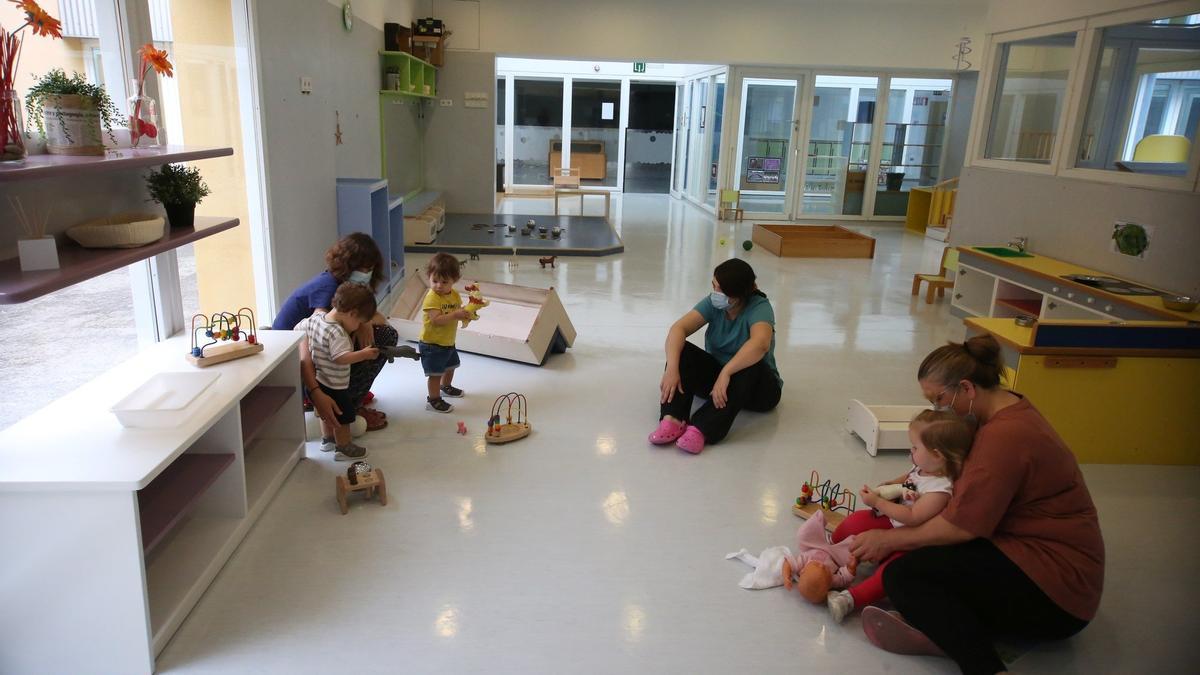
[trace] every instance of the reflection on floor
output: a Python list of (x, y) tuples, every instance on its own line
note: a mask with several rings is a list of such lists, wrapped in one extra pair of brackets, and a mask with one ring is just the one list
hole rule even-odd
[[(661, 196), (626, 195), (614, 201), (614, 222), (627, 247), (620, 257), (561, 259), (557, 269), (542, 269), (528, 256), (515, 270), (490, 256), (471, 263), (471, 274), (503, 282), (557, 288), (579, 334), (574, 347), (538, 368), (466, 354), (454, 382), (468, 392), (449, 416), (424, 411), (424, 378), (415, 362), (389, 364), (373, 389), (390, 426), (362, 437), (371, 463), (387, 470), (390, 505), (355, 504), (346, 517), (337, 512), (333, 476), (347, 467), (313, 447), (159, 659), (159, 673), (320, 673), (344, 670), (348, 652), (368, 653), (377, 670), (428, 673), (793, 673), (957, 673), (947, 659), (888, 655), (867, 643), (857, 614), (836, 625), (825, 610), (783, 590), (745, 591), (736, 586), (746, 568), (723, 558), (727, 552), (790, 543), (798, 522), (789, 509), (811, 469), (854, 485), (893, 477), (910, 467), (902, 451), (873, 458), (840, 427), (847, 400), (920, 405), (914, 370), (927, 351), (964, 333), (943, 302), (927, 305), (909, 295), (912, 273), (932, 269), (941, 256), (938, 245), (894, 225), (861, 227), (879, 242), (875, 260), (790, 259), (732, 244), (749, 238), (751, 223), (719, 223), (695, 207)], [(1039, 646), (1013, 666), (1022, 674), (1189, 672), (1200, 656), (1192, 612), (1200, 601), (1194, 527), (1200, 516), (1197, 467), (1083, 467), (1108, 541), (1108, 580), (1100, 615), (1082, 634), (1066, 642)], [(785, 382), (783, 403), (775, 413), (740, 416), (728, 439), (697, 456), (646, 445), (656, 417), (666, 327), (708, 293), (713, 265), (736, 254), (750, 260), (777, 314), (777, 358)], [(528, 396), (533, 434), (507, 447), (488, 446), (480, 437), (494, 397), (515, 390)], [(549, 213), (550, 200), (510, 200), (503, 207), (511, 213)], [(418, 269), (427, 257), (412, 255), (409, 268)], [(461, 419), (469, 434), (455, 433)]]

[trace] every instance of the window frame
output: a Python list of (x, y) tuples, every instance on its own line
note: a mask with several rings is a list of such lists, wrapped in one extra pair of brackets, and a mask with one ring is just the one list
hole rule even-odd
[(1188, 172), (1182, 176), (1151, 175), (1075, 166), (1093, 87), (1099, 74), (1103, 45), (1103, 31), (1110, 27), (1197, 12), (1195, 3), (1175, 2), (1167, 4), (1126, 10), (1088, 19), (1083, 34), (1082, 49), (1078, 55), (1077, 65), (1086, 71), (1087, 76), (1081, 79), (1080, 93), (1072, 99), (1073, 108), (1071, 122), (1069, 147), (1058, 175), (1065, 177), (1130, 186), (1174, 191), (1193, 192), (1200, 190), (1200, 133), (1197, 134), (1197, 142), (1193, 142), (1188, 162)]
[[(1103, 43), (1102, 32), (1106, 27), (1196, 13), (1196, 4), (1187, 0), (1176, 1), (1048, 24), (1036, 27), (990, 34), (985, 37), (979, 87), (972, 114), (972, 129), (969, 135), (965, 166), (1061, 177), (1102, 183), (1179, 192), (1200, 192), (1200, 141), (1193, 143), (1188, 171), (1184, 176), (1151, 175), (1075, 166), (1093, 86), (1099, 74)], [(985, 158), (986, 143), (994, 112), (1002, 50), (1006, 44), (1026, 39), (1070, 33), (1076, 34), (1073, 64), (1067, 80), (1066, 99), (1056, 127), (1059, 132), (1048, 164)]]
[[(968, 153), (968, 165), (1046, 175), (1056, 175), (1064, 150), (1064, 130), (1069, 128), (1080, 77), (1079, 59), (1080, 37), (1086, 25), (1085, 20), (1079, 19), (1030, 28), (988, 35), (985, 42), (985, 62), (981, 68), (979, 90), (985, 94), (976, 98), (973, 118), (979, 121), (970, 135)], [(1008, 61), (1001, 57), (1006, 45), (1028, 39), (1047, 37), (1069, 33), (1075, 33), (1074, 53), (1076, 57), (1067, 76), (1064, 100), (1055, 125), (1056, 136), (1048, 162), (1044, 164), (1014, 160), (988, 158), (985, 156), (988, 136), (993, 118), (1000, 79), (999, 69)]]

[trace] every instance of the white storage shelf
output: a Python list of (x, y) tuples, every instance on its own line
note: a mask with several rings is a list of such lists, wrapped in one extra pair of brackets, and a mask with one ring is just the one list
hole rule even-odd
[(156, 373), (191, 370), (184, 358), (190, 345), (183, 337), (160, 343), (0, 433), (0, 540), (24, 544), (6, 548), (6, 565), (22, 571), (22, 583), (0, 587), (0, 673), (89, 672), (153, 673), (154, 660), (304, 453), (304, 428), (298, 366), (299, 332), (266, 330), (258, 335), (266, 350), (260, 354), (214, 366), (220, 377), (190, 405), (184, 421), (170, 429), (125, 429), (108, 409)]
[(1033, 315), (1042, 320), (1094, 320), (1124, 318), (1115, 303), (1098, 301), (1096, 297), (1059, 286), (1053, 286), (1050, 293), (1035, 288), (1031, 288), (972, 266), (959, 263), (951, 303), (961, 316), (982, 317), (1013, 317), (1023, 314)]

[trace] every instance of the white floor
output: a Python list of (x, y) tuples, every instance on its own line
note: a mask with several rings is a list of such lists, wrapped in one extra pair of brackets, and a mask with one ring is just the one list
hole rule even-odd
[[(540, 270), (532, 257), (510, 272), (507, 259), (488, 256), (468, 266), (466, 276), (557, 288), (580, 335), (573, 348), (539, 368), (466, 354), (456, 383), (469, 393), (451, 416), (424, 412), (420, 366), (409, 361), (387, 367), (374, 390), (392, 425), (364, 437), (372, 463), (387, 471), (389, 506), (359, 502), (343, 517), (334, 500), (334, 475), (346, 467), (313, 448), (158, 660), (161, 673), (323, 673), (362, 669), (386, 673), (831, 672), (953, 673), (947, 659), (887, 655), (867, 643), (857, 616), (835, 625), (825, 610), (781, 589), (747, 592), (736, 585), (747, 568), (723, 558), (727, 552), (789, 543), (799, 522), (789, 508), (811, 468), (850, 485), (892, 477), (907, 467), (903, 452), (872, 458), (842, 428), (842, 413), (850, 397), (884, 403), (922, 403), (913, 375), (924, 353), (963, 332), (944, 302), (928, 306), (908, 296), (912, 273), (935, 268), (939, 252), (933, 243), (891, 227), (865, 228), (879, 240), (874, 261), (782, 260), (759, 248), (743, 253), (750, 225), (715, 224), (710, 215), (661, 195), (613, 200), (626, 253), (606, 258), (560, 258), (558, 270)], [(1092, 467), (1083, 469), (1101, 513), (1108, 550), (1108, 585), (1100, 615), (1083, 633), (1068, 642), (1038, 646), (1013, 665), (1021, 673), (1099, 672), (1128, 673), (1193, 672), (1200, 655), (1193, 612), (1200, 603), (1195, 522), (1200, 519), (1200, 471), (1195, 467)], [(699, 456), (649, 446), (644, 439), (656, 422), (661, 347), (667, 325), (708, 292), (712, 266), (735, 253), (751, 261), (774, 304), (778, 323), (777, 359), (786, 382), (783, 402), (774, 414), (743, 414), (728, 439)], [(494, 397), (513, 389), (529, 396), (534, 434), (510, 446), (488, 447), (479, 436)], [(551, 211), (549, 200), (506, 201), (505, 209)], [(466, 421), (469, 436), (455, 434), (457, 421)]]

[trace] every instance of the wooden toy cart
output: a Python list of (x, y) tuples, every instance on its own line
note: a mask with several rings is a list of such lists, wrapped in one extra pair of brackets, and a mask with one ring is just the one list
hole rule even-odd
[[(387, 502), (387, 494), (385, 478), (382, 469), (372, 468), (364, 462), (356, 462), (348, 468), (346, 475), (337, 475), (336, 480), (336, 496), (342, 515), (347, 514), (349, 510), (348, 495), (353, 492), (364, 492), (367, 501), (378, 496), (381, 505), (386, 506)], [(361, 470), (363, 466), (367, 467), (365, 471)]]

